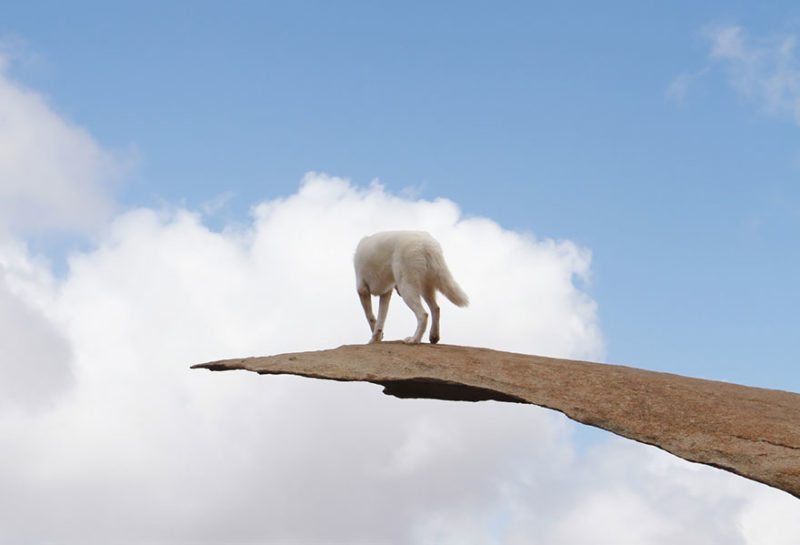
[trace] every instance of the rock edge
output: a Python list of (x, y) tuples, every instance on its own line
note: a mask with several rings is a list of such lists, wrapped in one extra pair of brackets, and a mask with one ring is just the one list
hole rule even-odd
[(800, 394), (686, 377), (622, 366), (528, 355), (465, 346), (391, 343), (378, 343), (369, 345), (347, 345), (335, 349), (215, 361), (192, 366), (216, 371), (241, 369), (264, 374), (288, 374), (340, 381), (364, 381), (382, 385), (386, 394), (404, 398), (426, 398), (468, 401), (492, 400), (533, 404), (559, 411), (575, 421), (600, 428), (633, 440), (656, 446), (687, 460), (713, 466), (785, 491), (800, 499)]

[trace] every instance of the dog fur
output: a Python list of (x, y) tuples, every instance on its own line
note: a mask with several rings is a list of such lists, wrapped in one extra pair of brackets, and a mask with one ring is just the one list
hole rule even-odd
[[(436, 344), (440, 338), (440, 309), (436, 301), (436, 292), (440, 291), (454, 304), (460, 307), (468, 306), (468, 297), (454, 280), (445, 262), (440, 244), (428, 232), (416, 231), (386, 231), (365, 237), (359, 242), (354, 257), (357, 291), (372, 333), (370, 343), (379, 342), (383, 339), (384, 325), (392, 293), (395, 289), (416, 316), (417, 326), (413, 335), (403, 340), (407, 343), (415, 344), (420, 342), (427, 326), (428, 314), (421, 303), (420, 298), (424, 299), (431, 313), (432, 321), (429, 338), (431, 343)], [(372, 310), (372, 296), (379, 296), (379, 310), (377, 320)]]

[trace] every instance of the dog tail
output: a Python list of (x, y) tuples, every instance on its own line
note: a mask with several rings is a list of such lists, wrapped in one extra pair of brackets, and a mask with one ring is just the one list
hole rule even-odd
[(459, 307), (466, 307), (469, 303), (469, 299), (467, 295), (454, 279), (442, 257), (437, 255), (438, 259), (439, 257), (436, 269), (438, 274), (438, 289), (455, 305)]

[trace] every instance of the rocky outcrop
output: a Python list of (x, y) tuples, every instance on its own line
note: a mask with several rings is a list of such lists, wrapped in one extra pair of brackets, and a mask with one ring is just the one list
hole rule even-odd
[(518, 354), (471, 347), (440, 345), (407, 345), (400, 343), (379, 343), (368, 345), (343, 346), (337, 349), (218, 361), (192, 366), (213, 370), (245, 369), (262, 374), (289, 374), (341, 381), (365, 381), (382, 385), (386, 394), (404, 398), (429, 398), (466, 401), (493, 400), (534, 404), (556, 410), (581, 423), (598, 427), (640, 442), (657, 446), (684, 459), (717, 467), (780, 489), (800, 498), (800, 394), (762, 389), (619, 366)]

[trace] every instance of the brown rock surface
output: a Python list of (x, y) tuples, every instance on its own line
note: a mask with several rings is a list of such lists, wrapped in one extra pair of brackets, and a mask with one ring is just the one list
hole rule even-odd
[(473, 401), (490, 399), (534, 404), (557, 410), (579, 422), (598, 427), (637, 441), (657, 446), (682, 458), (720, 468), (783, 490), (800, 498), (800, 394), (756, 388), (613, 365), (518, 354), (471, 347), (440, 345), (407, 345), (399, 343), (343, 346), (337, 349), (210, 362), (192, 366), (214, 370), (244, 369), (263, 374), (289, 374), (341, 381), (366, 381), (384, 386), (384, 393), (405, 398), (427, 398)]

